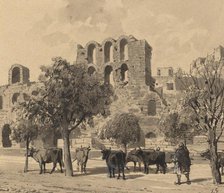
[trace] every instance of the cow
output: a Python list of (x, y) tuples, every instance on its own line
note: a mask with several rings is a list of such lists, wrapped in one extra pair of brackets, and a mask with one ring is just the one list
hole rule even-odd
[(136, 170), (136, 163), (138, 163), (139, 169), (140, 172), (141, 170), (141, 163), (142, 161), (140, 156), (139, 158), (136, 154), (137, 151), (136, 148), (132, 150), (127, 154), (126, 160), (126, 164), (129, 162), (133, 162), (134, 164), (134, 173)]
[(126, 154), (122, 151), (117, 151), (109, 149), (104, 149), (101, 151), (102, 155), (102, 159), (105, 160), (106, 160), (107, 167), (109, 172), (109, 177), (112, 178), (112, 177), (115, 178), (115, 169), (118, 169), (118, 174), (117, 178), (118, 180), (121, 176), (120, 174), (122, 171), (122, 176), (125, 181), (125, 176), (124, 171), (126, 160), (125, 161)]
[[(224, 152), (218, 152), (218, 166), (221, 171), (221, 175), (224, 175), (223, 166), (224, 168)], [(201, 153), (200, 152), (201, 157), (203, 157), (209, 160), (211, 159), (211, 157), (209, 149), (207, 149), (207, 150)]]
[(36, 149), (32, 147), (28, 149), (28, 157), (32, 157), (33, 159), (39, 163), (40, 169), (40, 174), (45, 173), (46, 169), (45, 167), (46, 163), (53, 163), (53, 167), (50, 173), (51, 174), (53, 173), (56, 167), (57, 163), (59, 163), (61, 171), (61, 173), (63, 173), (63, 169), (62, 168), (64, 164), (63, 161), (63, 153), (61, 148), (52, 148), (40, 149)]
[(77, 147), (74, 158), (72, 162), (76, 161), (77, 159), (77, 169), (79, 172), (79, 166), (81, 166), (81, 173), (83, 173), (83, 171), (86, 175), (86, 167), (88, 159), (88, 156), (91, 149), (89, 145), (88, 147), (84, 147), (78, 148)]
[(165, 160), (165, 152), (159, 151), (160, 150), (148, 149), (143, 149), (139, 148), (136, 152), (136, 155), (141, 158), (142, 162), (143, 160), (144, 168), (144, 173), (148, 174), (149, 172), (149, 165), (153, 165), (155, 164), (157, 166), (156, 173), (158, 173), (160, 165), (162, 168), (162, 170), (165, 175), (167, 166)]
[(174, 173), (176, 173), (177, 177), (177, 182), (175, 182), (175, 184), (180, 185), (181, 183), (181, 174), (184, 174), (187, 179), (187, 183), (188, 185), (191, 184), (190, 178), (189, 176), (190, 172), (191, 160), (189, 154), (189, 152), (186, 146), (182, 143), (181, 142), (175, 152), (173, 160), (174, 164)]

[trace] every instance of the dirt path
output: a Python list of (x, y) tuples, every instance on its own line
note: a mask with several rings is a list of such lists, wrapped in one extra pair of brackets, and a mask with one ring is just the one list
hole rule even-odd
[[(39, 171), (38, 164), (34, 161), (30, 159), (30, 171), (25, 174), (23, 173), (24, 159), (23, 157), (13, 156), (0, 156), (0, 192), (25, 193), (72, 193), (76, 192), (89, 193), (87, 192), (96, 193), (125, 193), (148, 192), (163, 193), (167, 192), (178, 193), (187, 193), (191, 192), (198, 193), (219, 193), (224, 192), (224, 185), (217, 187), (212, 184), (210, 169), (207, 163), (199, 164), (197, 163), (192, 165), (191, 175), (192, 185), (183, 184), (179, 186), (173, 184), (177, 177), (172, 173), (172, 169), (169, 170), (168, 174), (153, 174), (155, 171), (153, 167), (151, 170), (151, 174), (147, 175), (140, 172), (135, 173), (133, 172), (126, 172), (127, 181), (107, 178), (105, 164), (104, 160), (96, 159), (89, 160), (87, 168), (88, 168), (88, 175), (83, 175), (75, 171), (74, 172), (74, 177), (70, 178), (66, 177), (58, 171), (52, 174), (47, 173), (39, 176)], [(53, 165), (49, 164), (47, 165), (48, 173), (52, 166)], [(74, 170), (76, 166), (74, 162)]]

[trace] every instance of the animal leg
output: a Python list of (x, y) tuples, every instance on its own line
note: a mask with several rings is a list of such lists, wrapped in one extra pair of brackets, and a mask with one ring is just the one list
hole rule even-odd
[(115, 169), (113, 167), (112, 171), (113, 175), (113, 178), (115, 178)]
[(77, 170), (79, 173), (79, 162), (77, 160)]
[(134, 160), (133, 164), (134, 162), (134, 170), (133, 170), (135, 173), (136, 169), (136, 162)]
[(86, 170), (86, 163), (84, 163), (83, 166), (85, 168), (83, 168), (85, 175), (87, 173)]
[(46, 165), (47, 164), (43, 163), (44, 169), (44, 174), (46, 171)]
[(57, 163), (53, 163), (53, 167), (50, 173), (51, 175), (53, 173), (56, 167)]
[(61, 161), (59, 162), (61, 173), (63, 173), (62, 165), (63, 165)]
[(157, 174), (159, 170), (159, 164), (156, 164), (156, 172), (155, 173)]
[(166, 163), (163, 163), (160, 165), (162, 169), (162, 171), (161, 171), (164, 175), (166, 172), (167, 167)]
[(223, 166), (221, 166), (221, 175), (224, 175)]
[(123, 180), (127, 179), (125, 177), (124, 171), (124, 167), (122, 167), (122, 174)]
[(83, 163), (79, 164), (81, 165), (81, 173), (83, 173)]
[(108, 168), (109, 172), (109, 177), (112, 178), (112, 170), (113, 172), (114, 173), (113, 169), (110, 168), (110, 167)]
[(139, 171), (141, 171), (141, 162), (138, 162), (139, 167)]
[(117, 179), (121, 178), (120, 177), (120, 166), (118, 166), (118, 175)]
[(146, 168), (146, 163), (144, 161), (144, 172), (146, 175), (147, 170), (146, 172), (147, 169)]

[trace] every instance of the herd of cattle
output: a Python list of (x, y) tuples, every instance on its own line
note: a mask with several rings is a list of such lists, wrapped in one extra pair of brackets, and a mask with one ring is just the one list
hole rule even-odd
[[(144, 168), (144, 173), (147, 174), (149, 173), (149, 165), (156, 165), (156, 173), (161, 172), (165, 175), (167, 168), (167, 163), (170, 163), (170, 159), (174, 164), (174, 171), (177, 175), (177, 180), (176, 184), (181, 184), (181, 174), (185, 175), (187, 179), (187, 184), (190, 184), (190, 179), (189, 177), (191, 162), (189, 155), (189, 151), (187, 150), (186, 146), (182, 146), (174, 152), (168, 154), (167, 152), (160, 151), (160, 149), (142, 149), (140, 148), (134, 149), (127, 153), (127, 155), (121, 150), (104, 149), (101, 151), (102, 155), (102, 159), (106, 161), (106, 163), (108, 170), (108, 174), (110, 178), (115, 178), (115, 170), (117, 173), (117, 179), (121, 178), (121, 173), (124, 180), (125, 178), (125, 169), (130, 170), (126, 165), (130, 162), (134, 162), (134, 171), (136, 171), (136, 163), (139, 167), (138, 170), (141, 171), (141, 165), (143, 162)], [(31, 157), (39, 163), (40, 170), (40, 174), (46, 171), (45, 166), (46, 163), (53, 163), (53, 167), (50, 173), (54, 172), (54, 171), (58, 162), (61, 170), (59, 171), (63, 172), (63, 166), (64, 166), (62, 148), (56, 148), (40, 149), (30, 148), (28, 151), (28, 156)], [(79, 172), (79, 168), (81, 168), (81, 173), (86, 173), (86, 167), (90, 150), (90, 147), (81, 147), (76, 149), (75, 154), (73, 157), (73, 162), (76, 161), (77, 163), (77, 169)], [(224, 158), (224, 153), (221, 152), (218, 154), (219, 158), (219, 167), (223, 176)], [(211, 158), (209, 151), (201, 153), (202, 157), (209, 159)], [(169, 156), (169, 158), (166, 157)]]

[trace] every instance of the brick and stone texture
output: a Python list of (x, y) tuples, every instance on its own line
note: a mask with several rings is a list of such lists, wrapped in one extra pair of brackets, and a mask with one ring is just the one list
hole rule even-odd
[[(151, 138), (156, 138), (160, 137), (158, 122), (159, 122), (159, 113), (163, 106), (162, 100), (158, 93), (150, 90), (153, 79), (151, 75), (151, 62), (152, 48), (146, 40), (138, 40), (131, 35), (127, 37), (123, 35), (116, 39), (108, 38), (99, 43), (94, 41), (88, 42), (85, 46), (79, 45), (77, 47), (77, 56), (76, 63), (87, 65), (88, 71), (91, 75), (97, 74), (103, 82), (113, 85), (117, 96), (117, 100), (113, 102), (110, 108), (112, 117), (114, 113), (123, 112), (132, 112), (138, 116), (140, 125), (143, 131), (143, 139), (146, 135), (149, 138), (145, 142)], [(12, 66), (9, 72), (9, 84), (0, 87), (0, 99), (2, 99), (2, 108), (0, 108), (0, 145), (3, 146), (3, 138), (2, 136), (4, 128), (15, 118), (11, 110), (16, 101), (25, 100), (26, 96), (29, 95), (36, 94), (36, 90), (41, 84), (37, 82), (30, 82), (29, 77), (29, 69), (21, 65), (16, 64)], [(95, 119), (95, 131), (108, 120), (99, 120)]]
[[(146, 40), (138, 40), (131, 35), (129, 36), (120, 36), (118, 39), (108, 38), (104, 40), (100, 43), (93, 41), (88, 42), (85, 46), (78, 45), (77, 50), (77, 58), (76, 63), (85, 64), (87, 65), (89, 73), (92, 74), (96, 73), (100, 76), (102, 81), (112, 84), (115, 90), (115, 94), (117, 95), (117, 100), (113, 102), (110, 108), (111, 113), (111, 117), (115, 114), (121, 112), (132, 112), (138, 116), (140, 125), (144, 133), (143, 137), (147, 136), (152, 138), (162, 136), (158, 129), (159, 115), (163, 105), (160, 97), (157, 93), (150, 90), (150, 85), (152, 84), (151, 65), (152, 48)], [(101, 121), (95, 120), (96, 129), (100, 129), (107, 120), (99, 120)]]
[(40, 83), (36, 82), (30, 82), (29, 77), (29, 69), (23, 66), (18, 64), (13, 64), (15, 65), (12, 65), (8, 73), (8, 79), (9, 81), (7, 85), (0, 86), (0, 147), (18, 147), (23, 144), (17, 144), (13, 141), (12, 141), (10, 136), (11, 132), (11, 125), (12, 121), (15, 121), (15, 114), (12, 110), (15, 104), (22, 101), (27, 100), (29, 96), (38, 94), (38, 87), (40, 87)]

